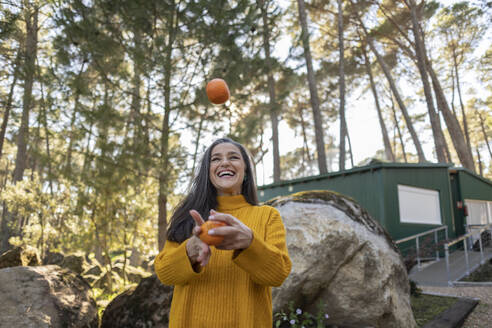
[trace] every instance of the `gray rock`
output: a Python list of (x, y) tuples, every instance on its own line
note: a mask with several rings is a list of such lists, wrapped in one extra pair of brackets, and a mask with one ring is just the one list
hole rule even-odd
[(342, 327), (385, 327), (414, 328), (416, 325), (410, 305), (409, 283), (406, 269), (399, 251), (385, 230), (362, 208), (353, 200), (337, 193), (326, 191), (311, 191), (274, 199), (268, 203), (277, 208), (281, 214), (287, 231), (286, 239), (293, 266), (291, 273), (282, 286), (273, 290), (274, 312), (288, 307), (289, 302), (293, 301), (295, 306), (314, 314), (320, 312), (329, 316), (325, 323)]
[(23, 266), (1, 269), (0, 276), (0, 326), (5, 327), (48, 328), (60, 328), (64, 327), (79, 328), (98, 328), (98, 315), (95, 301), (92, 299), (89, 285), (82, 279), (71, 271), (55, 265), (31, 267)]
[(91, 267), (81, 274), (84, 276), (87, 275), (91, 275), (100, 276), (103, 271), (100, 265), (96, 264)]
[(66, 255), (60, 265), (61, 266), (65, 268), (67, 268), (73, 271), (78, 274), (82, 274), (87, 266), (84, 255), (74, 254), (69, 254), (71, 255)]
[(52, 264), (61, 265), (62, 261), (63, 262), (65, 255), (59, 252), (54, 252), (48, 251), (45, 256), (43, 260), (43, 265), (54, 265)]
[(0, 269), (9, 267), (24, 266), (36, 266), (40, 264), (40, 258), (37, 249), (30, 246), (19, 246), (7, 251), (0, 255)]
[(162, 328), (168, 328), (169, 314), (173, 290), (171, 286), (162, 285), (155, 274), (150, 277), (142, 279), (139, 285), (131, 288), (118, 296), (106, 307), (102, 317), (101, 328), (124, 327), (145, 328), (143, 327)]

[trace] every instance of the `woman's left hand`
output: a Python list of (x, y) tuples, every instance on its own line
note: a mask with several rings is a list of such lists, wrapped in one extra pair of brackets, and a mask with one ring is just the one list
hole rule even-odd
[(251, 243), (253, 238), (253, 234), (252, 230), (236, 218), (229, 214), (222, 213), (211, 210), (210, 213), (209, 220), (213, 220), (225, 222), (227, 226), (215, 228), (208, 231), (208, 234), (218, 236), (223, 236), (224, 238), (223, 242), (215, 247), (224, 250), (237, 250), (244, 249), (248, 248)]

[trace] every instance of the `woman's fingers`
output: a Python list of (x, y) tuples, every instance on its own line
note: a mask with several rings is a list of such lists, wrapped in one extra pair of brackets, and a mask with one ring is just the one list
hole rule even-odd
[(208, 234), (214, 236), (225, 236), (237, 233), (237, 228), (232, 226), (221, 226), (223, 227), (219, 227), (208, 230)]
[(195, 226), (192, 231), (192, 234), (196, 236), (200, 236), (199, 235), (201, 232), (201, 227), (199, 226)]
[(241, 225), (241, 222), (232, 216), (233, 215), (217, 212), (211, 209), (210, 215), (208, 219), (211, 220), (221, 221), (225, 223), (230, 226), (239, 225)]
[(224, 238), (223, 242), (219, 245), (216, 246), (216, 248), (224, 250), (243, 249), (247, 248), (251, 244), (253, 237), (252, 230), (243, 223), (236, 218), (231, 215), (217, 212), (212, 210), (210, 213), (209, 220), (213, 220), (225, 222), (227, 226), (220, 227), (209, 230), (207, 234), (218, 236), (223, 236)]
[(209, 246), (201, 241), (198, 237), (192, 236), (188, 242), (186, 246), (187, 254), (191, 261), (192, 265), (199, 263), (202, 267), (208, 264), (211, 255), (211, 251)]
[(197, 226), (201, 226), (204, 222), (204, 221), (202, 217), (198, 211), (194, 210), (190, 210), (189, 212), (192, 217), (194, 220)]
[(197, 259), (197, 263), (198, 261), (202, 267), (203, 266), (207, 265), (210, 257), (211, 253), (210, 249), (208, 245), (202, 242), (200, 246), (200, 249), (199, 254)]

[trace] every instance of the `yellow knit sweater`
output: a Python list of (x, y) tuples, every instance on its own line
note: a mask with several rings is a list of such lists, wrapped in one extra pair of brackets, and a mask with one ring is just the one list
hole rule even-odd
[(171, 308), (169, 328), (271, 328), (273, 320), (272, 315), (272, 305), (271, 286), (280, 286), (289, 274), (291, 267), (285, 240), (285, 229), (278, 211), (271, 206), (253, 206), (246, 202), (243, 196), (238, 196), (219, 196), (217, 211), (230, 214), (240, 220), (253, 231), (253, 241), (248, 248), (239, 252), (218, 249), (211, 247), (211, 257), (209, 263), (198, 273), (193, 270), (186, 252), (186, 241), (180, 244), (168, 240), (155, 261), (155, 270), (162, 283), (175, 286)]

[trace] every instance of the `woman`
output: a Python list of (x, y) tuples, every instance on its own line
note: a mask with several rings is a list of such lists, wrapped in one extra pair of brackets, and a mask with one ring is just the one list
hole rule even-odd
[[(203, 157), (199, 171), (193, 182), (189, 195), (179, 204), (172, 217), (166, 244), (160, 254), (156, 257), (154, 266), (158, 277), (166, 285), (175, 285), (170, 316), (170, 328), (201, 328), (272, 327), (272, 305), (271, 286), (280, 286), (290, 272), (291, 264), (285, 241), (285, 231), (280, 215), (275, 208), (267, 206), (258, 206), (258, 201), (251, 162), (244, 147), (231, 139), (223, 138), (215, 141), (206, 151)], [(206, 220), (223, 221), (227, 225), (210, 230), (209, 234), (224, 237), (222, 243), (212, 248), (197, 238), (201, 231), (200, 226)]]

